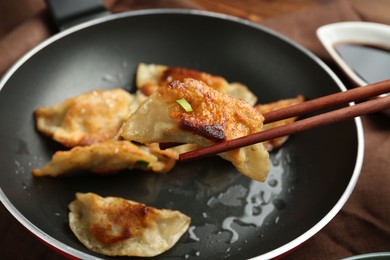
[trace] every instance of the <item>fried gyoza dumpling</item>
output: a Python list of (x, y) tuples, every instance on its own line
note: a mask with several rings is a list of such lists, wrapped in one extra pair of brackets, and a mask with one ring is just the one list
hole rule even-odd
[(172, 169), (176, 162), (177, 154), (172, 151), (168, 150), (163, 151), (159, 149), (157, 144), (152, 144), (148, 146), (139, 146), (127, 141), (107, 141), (86, 146), (77, 146), (68, 151), (58, 151), (53, 155), (52, 160), (41, 169), (33, 169), (33, 176), (56, 176), (63, 175), (79, 171), (87, 171), (98, 174), (107, 175), (126, 169), (134, 169), (149, 170), (158, 173), (165, 173)]
[(36, 124), (39, 131), (52, 138), (56, 141), (67, 147), (72, 147), (80, 145), (87, 145), (112, 139), (117, 133), (123, 122), (127, 119), (131, 112), (137, 108), (139, 104), (137, 95), (130, 95), (127, 91), (120, 89), (114, 89), (110, 90), (94, 90), (66, 100), (62, 103), (49, 107), (38, 108), (35, 112)]
[(227, 82), (223, 77), (212, 75), (207, 73), (185, 68), (164, 66), (166, 65), (146, 64), (142, 63), (137, 67), (136, 84), (138, 89), (147, 96), (148, 96), (155, 92), (159, 86), (168, 84), (173, 81), (177, 80), (182, 81), (186, 78), (191, 78), (205, 82), (208, 85), (212, 88), (223, 93), (228, 94), (236, 98), (242, 99), (253, 105), (256, 103), (257, 98), (247, 87), (240, 83), (235, 82), (231, 83)]
[[(304, 102), (304, 97), (300, 95), (295, 98), (279, 100), (271, 103), (256, 105), (255, 108), (262, 114), (285, 107), (286, 107), (298, 104)], [(269, 152), (279, 148), (286, 142), (289, 136), (284, 136), (282, 137), (281, 137), (270, 140), (263, 142), (264, 145)], [(298, 117), (294, 117), (286, 119), (266, 124), (263, 125), (263, 130), (265, 130), (294, 122), (297, 118)]]
[[(156, 93), (152, 94), (129, 118), (124, 124), (118, 134), (119, 138), (144, 143), (164, 142), (195, 143), (201, 146), (206, 146), (213, 143), (233, 139), (261, 131), (263, 116), (248, 103), (217, 91), (207, 86), (204, 82), (193, 79), (184, 79), (184, 82), (174, 81), (167, 85), (159, 87)], [(238, 171), (255, 180), (264, 181), (269, 171), (269, 156), (262, 143), (252, 145), (220, 154), (225, 159), (231, 161)], [(181, 98), (192, 107), (192, 111), (187, 111), (178, 102)]]
[(135, 202), (116, 197), (107, 197), (103, 198), (93, 193), (77, 193), (74, 201), (69, 204), (69, 224), (71, 229), (80, 242), (89, 249), (97, 253), (112, 256), (132, 256), (149, 257), (158, 255), (168, 250), (174, 246), (180, 238), (188, 229), (191, 219), (181, 212), (167, 209), (158, 209)]

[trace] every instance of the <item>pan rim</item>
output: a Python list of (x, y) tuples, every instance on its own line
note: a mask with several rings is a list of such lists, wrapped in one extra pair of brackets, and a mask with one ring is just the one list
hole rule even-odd
[[(88, 21), (65, 30), (54, 35), (42, 42), (18, 59), (14, 64), (3, 76), (0, 80), (0, 91), (16, 71), (27, 61), (38, 52), (52, 43), (80, 30), (109, 21), (135, 16), (169, 14), (177, 14), (199, 16), (230, 21), (252, 27), (270, 34), (291, 45), (309, 57), (323, 69), (335, 82), (340, 91), (346, 91), (346, 88), (337, 76), (322, 60), (307, 49), (285, 36), (262, 25), (240, 18), (224, 14), (201, 10), (183, 9), (175, 9), (167, 8), (165, 9), (154, 9), (142, 10), (113, 14)], [(354, 119), (357, 136), (357, 151), (356, 160), (352, 176), (348, 184), (343, 193), (331, 210), (317, 223), (302, 234), (284, 245), (264, 254), (255, 257), (250, 259), (269, 259), (286, 254), (306, 241), (319, 231), (332, 220), (345, 204), (353, 191), (359, 177), (363, 163), (364, 153), (364, 141), (363, 126), (360, 117)], [(100, 259), (75, 249), (50, 236), (34, 225), (18, 211), (6, 196), (0, 186), (0, 200), (5, 207), (27, 230), (47, 244), (67, 255), (83, 259)]]

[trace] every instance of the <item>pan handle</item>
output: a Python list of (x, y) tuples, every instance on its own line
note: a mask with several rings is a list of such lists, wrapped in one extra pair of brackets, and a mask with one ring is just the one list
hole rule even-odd
[(59, 30), (64, 30), (70, 27), (75, 25), (98, 17), (105, 16), (110, 14), (108, 10), (105, 7), (102, 0), (46, 0), (46, 3)]

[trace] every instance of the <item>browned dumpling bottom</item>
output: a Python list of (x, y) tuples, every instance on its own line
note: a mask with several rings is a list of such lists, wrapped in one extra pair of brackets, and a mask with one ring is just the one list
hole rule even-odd
[[(123, 125), (117, 137), (132, 141), (147, 143), (175, 142), (184, 143), (193, 143), (203, 146), (240, 137), (261, 131), (263, 119), (262, 115), (251, 105), (243, 100), (234, 98), (215, 90), (202, 81), (189, 78), (182, 82), (174, 81), (167, 85), (161, 85), (156, 93), (152, 94), (128, 119)], [(257, 181), (264, 181), (269, 171), (269, 156), (262, 143), (258, 143), (253, 145), (219, 154), (225, 159), (231, 162), (239, 172)], [(192, 106), (193, 111), (186, 111), (176, 101), (183, 98)]]
[(159, 209), (136, 202), (117, 197), (102, 197), (93, 193), (77, 193), (74, 201), (69, 204), (69, 224), (71, 229), (80, 242), (89, 249), (97, 253), (110, 256), (131, 256), (150, 257), (158, 255), (168, 250), (173, 247), (187, 230), (189, 226), (191, 219), (187, 216), (179, 211), (166, 209)]

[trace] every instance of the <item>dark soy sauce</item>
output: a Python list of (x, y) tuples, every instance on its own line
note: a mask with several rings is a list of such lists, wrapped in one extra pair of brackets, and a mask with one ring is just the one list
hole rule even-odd
[(339, 43), (335, 45), (335, 49), (344, 60), (354, 71), (358, 76), (368, 83), (373, 83), (384, 80), (390, 79), (390, 49), (386, 49), (372, 45), (365, 44), (347, 43)]

